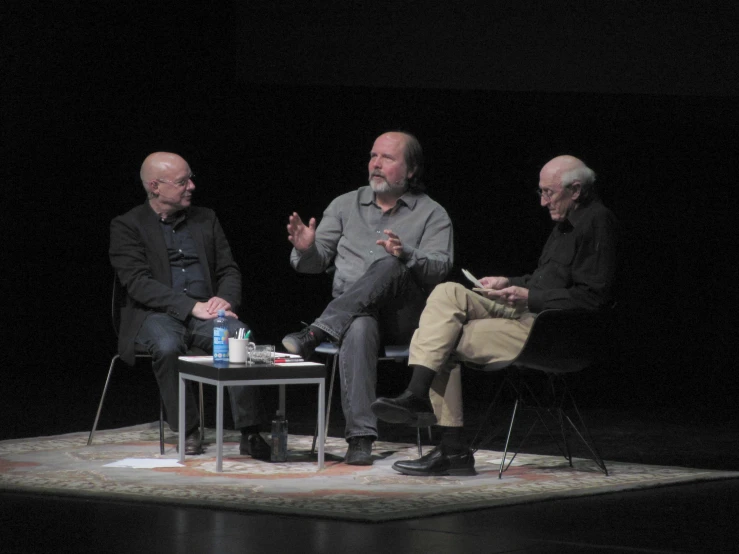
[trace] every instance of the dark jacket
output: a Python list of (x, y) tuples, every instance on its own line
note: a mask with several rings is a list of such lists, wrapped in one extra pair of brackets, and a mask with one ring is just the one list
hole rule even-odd
[[(151, 311), (164, 312), (183, 322), (189, 317), (196, 300), (171, 288), (171, 271), (166, 246), (157, 215), (147, 202), (113, 219), (110, 228), (110, 261), (127, 296), (122, 309), (118, 345), (119, 354), (126, 363), (133, 364), (135, 360), (135, 338), (147, 313)], [(234, 260), (227, 240), (214, 211), (206, 207), (188, 207), (186, 223), (195, 241), (200, 262), (206, 270), (205, 275), (212, 296), (219, 296), (232, 304), (232, 311), (237, 312), (241, 299), (241, 274), (238, 266)]]

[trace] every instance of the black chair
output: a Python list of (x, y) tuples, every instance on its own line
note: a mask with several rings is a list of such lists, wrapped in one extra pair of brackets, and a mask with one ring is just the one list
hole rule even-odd
[[(339, 358), (339, 347), (331, 342), (323, 342), (316, 348), (315, 352), (327, 356), (327, 365), (331, 366), (331, 375), (329, 381), (328, 399), (326, 404), (325, 427), (325, 432), (324, 437), (328, 435), (329, 422), (335, 377), (337, 370)], [(384, 354), (378, 358), (378, 361), (393, 361), (397, 363), (406, 363), (409, 355), (409, 345), (387, 345), (383, 347)], [(419, 456), (422, 457), (422, 452), (420, 428), (417, 429), (417, 445)], [(314, 434), (311, 454), (315, 449), (316, 441), (318, 433), (318, 428)], [(432, 441), (432, 434), (431, 427), (428, 427), (429, 440)]]
[[(584, 370), (603, 358), (606, 335), (611, 314), (576, 310), (546, 310), (538, 314), (522, 350), (514, 360), (472, 368), (488, 372), (503, 372), (503, 380), (494, 397), (480, 428), (486, 423), (505, 390), (512, 390), (515, 398), (499, 472), (499, 479), (509, 466), (537, 423), (541, 423), (566, 459), (572, 468), (570, 440), (573, 433), (585, 445), (595, 463), (604, 474), (608, 475), (606, 465), (594, 443), (575, 401), (567, 379), (569, 375)], [(506, 459), (517, 413), (521, 407), (532, 408), (536, 413), (536, 417), (506, 467)], [(547, 424), (546, 419), (557, 421), (561, 443)]]
[[(120, 325), (120, 313), (122, 305), (126, 298), (125, 290), (120, 283), (116, 275), (114, 273), (112, 290), (111, 311), (111, 318), (115, 336), (118, 337)], [(103, 405), (116, 362), (119, 360), (120, 356), (116, 353), (112, 358), (107, 376), (93, 425), (88, 438), (87, 445), (91, 445), (99, 420)], [(160, 435), (160, 453), (164, 455), (164, 406), (160, 395), (159, 427)], [(204, 413), (203, 386), (200, 382), (199, 387), (200, 436), (201, 442), (204, 437)], [(151, 355), (137, 348), (136, 359), (146, 359), (151, 360)], [(197, 348), (193, 348), (187, 352), (190, 355), (205, 355), (205, 352)]]

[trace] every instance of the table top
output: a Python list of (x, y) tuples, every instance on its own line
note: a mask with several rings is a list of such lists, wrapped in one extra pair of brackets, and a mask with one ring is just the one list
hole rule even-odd
[(179, 372), (219, 381), (238, 380), (256, 380), (302, 378), (326, 378), (326, 369), (324, 364), (309, 362), (296, 362), (281, 364), (256, 364), (252, 365), (231, 363), (223, 367), (215, 367), (211, 356), (180, 356), (179, 361)]

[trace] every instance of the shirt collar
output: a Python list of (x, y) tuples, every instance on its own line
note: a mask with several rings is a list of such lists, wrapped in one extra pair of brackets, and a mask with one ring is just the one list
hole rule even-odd
[[(375, 195), (370, 186), (365, 186), (359, 189), (359, 201), (361, 205), (367, 205), (375, 203)], [(410, 210), (414, 209), (418, 201), (418, 196), (407, 191), (397, 200), (407, 206)]]
[(592, 200), (584, 204), (579, 205), (577, 209), (570, 212), (567, 217), (567, 220), (573, 228), (577, 226), (579, 222), (581, 222), (589, 206), (596, 202), (596, 200)]
[(170, 216), (165, 219), (161, 218), (157, 215), (158, 220), (163, 224), (166, 224), (176, 226), (182, 223), (186, 218), (188, 211), (187, 209), (183, 209), (170, 215)]

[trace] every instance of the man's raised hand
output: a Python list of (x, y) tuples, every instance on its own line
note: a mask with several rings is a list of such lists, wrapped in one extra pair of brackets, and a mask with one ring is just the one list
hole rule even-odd
[(305, 225), (296, 211), (289, 216), (289, 220), (287, 225), (288, 239), (296, 249), (301, 252), (305, 251), (313, 245), (315, 241), (316, 222), (315, 218), (310, 218), (308, 226)]

